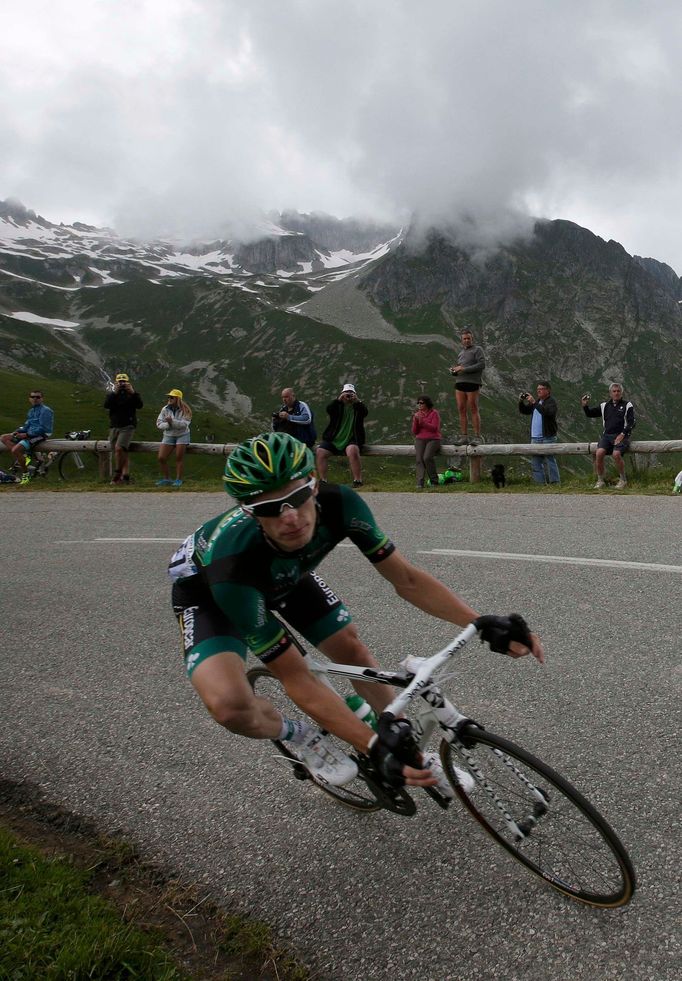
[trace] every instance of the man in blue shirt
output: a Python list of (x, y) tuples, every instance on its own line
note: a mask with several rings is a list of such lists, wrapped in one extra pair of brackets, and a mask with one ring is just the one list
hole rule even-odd
[[(557, 402), (551, 394), (551, 388), (548, 381), (540, 381), (536, 387), (537, 399), (527, 392), (522, 393), (519, 397), (519, 410), (522, 414), (531, 415), (531, 443), (557, 443)], [(559, 469), (554, 455), (545, 456), (537, 454), (531, 457), (532, 476), (534, 481), (543, 485), (547, 483), (554, 484), (560, 483)], [(545, 463), (547, 467), (547, 474), (545, 474)]]
[(27, 483), (29, 479), (27, 470), (30, 459), (31, 447), (53, 434), (54, 414), (52, 409), (43, 403), (43, 394), (41, 390), (32, 389), (29, 395), (31, 405), (25, 423), (12, 433), (1, 435), (0, 439), (21, 466), (23, 473), (21, 483)]
[(313, 448), (316, 438), (316, 432), (313, 419), (313, 414), (308, 404), (302, 400), (297, 399), (293, 388), (287, 387), (282, 392), (282, 404), (279, 410), (273, 414), (273, 431), (289, 433), (309, 447)]

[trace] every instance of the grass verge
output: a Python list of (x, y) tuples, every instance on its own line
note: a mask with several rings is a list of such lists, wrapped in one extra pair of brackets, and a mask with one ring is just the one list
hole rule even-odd
[(20, 981), (39, 979), (142, 979), (152, 981), (183, 981), (196, 978), (213, 981), (305, 981), (310, 975), (287, 953), (278, 948), (268, 927), (218, 907), (206, 893), (164, 875), (158, 868), (143, 862), (129, 844), (103, 837), (91, 823), (43, 800), (37, 790), (29, 785), (0, 780), (0, 977)]
[[(81, 475), (77, 473), (68, 480), (61, 480), (54, 466), (44, 478), (37, 478), (26, 485), (26, 489), (65, 492), (76, 490), (109, 492), (119, 494), (132, 490), (176, 495), (187, 491), (216, 492), (222, 489), (221, 477), (225, 458), (190, 454), (185, 457), (185, 478), (182, 488), (155, 486), (160, 474), (155, 456), (147, 453), (132, 453), (131, 458), (131, 484), (114, 486), (93, 476), (94, 469)], [(482, 461), (480, 482), (470, 484), (468, 462), (462, 464), (463, 481), (427, 489), (428, 493), (446, 494), (461, 493), (520, 493), (571, 494), (592, 492), (595, 478), (588, 464), (580, 458), (565, 458), (567, 462), (559, 461), (562, 481), (559, 486), (540, 486), (531, 481), (529, 460), (517, 457), (513, 459), (497, 457)], [(410, 492), (415, 490), (414, 460), (406, 457), (369, 457), (362, 458), (364, 490), (375, 492)], [(682, 467), (682, 454), (668, 454), (663, 461), (654, 466), (646, 466), (633, 457), (625, 457), (629, 485), (624, 494), (666, 495), (671, 493), (675, 475)], [(329, 459), (329, 478), (330, 482), (351, 483), (350, 473), (345, 457)], [(489, 470), (497, 462), (505, 464), (507, 484), (504, 489), (495, 490)], [(0, 484), (0, 493), (23, 493), (25, 488), (10, 484)], [(607, 480), (612, 490), (616, 480), (615, 468), (609, 463), (607, 467)], [(0, 453), (0, 468), (9, 464), (9, 454)], [(445, 460), (438, 458), (437, 464), (440, 471), (445, 469)], [(173, 457), (170, 474), (174, 476)]]

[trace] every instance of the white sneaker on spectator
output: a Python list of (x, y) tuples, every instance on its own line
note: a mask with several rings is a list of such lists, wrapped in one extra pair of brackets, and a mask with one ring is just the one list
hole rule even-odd
[(312, 729), (301, 744), (291, 745), (292, 749), (301, 760), (314, 778), (334, 786), (343, 786), (356, 777), (358, 772), (357, 765), (344, 753), (328, 739), (317, 729)]
[(594, 489), (601, 489), (605, 487), (605, 481), (601, 478), (602, 477), (598, 478), (596, 484), (594, 485)]
[(623, 477), (621, 477), (615, 486), (615, 489), (620, 490), (625, 489), (627, 486), (627, 479)]
[[(435, 789), (444, 797), (448, 799), (454, 799), (455, 793), (446, 775), (437, 752), (427, 752), (423, 754), (423, 763), (437, 779), (438, 783)], [(475, 780), (469, 773), (453, 765), (453, 769), (459, 783), (465, 793), (471, 793), (475, 786)]]

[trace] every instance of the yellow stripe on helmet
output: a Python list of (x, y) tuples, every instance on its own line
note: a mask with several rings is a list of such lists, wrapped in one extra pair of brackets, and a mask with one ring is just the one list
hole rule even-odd
[[(269, 473), (274, 474), (274, 468), (271, 450), (269, 445), (263, 440), (256, 437), (252, 442), (252, 452), (263, 466)], [(268, 459), (263, 459), (260, 449), (261, 447)]]

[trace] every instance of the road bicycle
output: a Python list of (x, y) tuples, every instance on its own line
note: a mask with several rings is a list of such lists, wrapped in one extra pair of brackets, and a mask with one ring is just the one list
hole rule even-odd
[[(635, 872), (629, 856), (615, 832), (590, 802), (549, 766), (516, 744), (487, 730), (482, 724), (463, 714), (443, 695), (444, 667), (486, 623), (483, 617), (471, 624), (440, 651), (428, 658), (408, 656), (395, 671), (321, 662), (311, 658), (299, 644), (311, 671), (332, 688), (331, 678), (390, 685), (401, 690), (386, 711), (410, 718), (420, 750), (438, 750), (445, 774), (457, 798), (451, 800), (434, 788), (392, 788), (384, 781), (370, 759), (326, 732), (356, 763), (359, 775), (345, 786), (334, 787), (312, 776), (296, 755), (292, 743), (274, 739), (279, 755), (289, 762), (294, 779), (308, 781), (342, 805), (366, 813), (385, 809), (407, 817), (415, 814), (417, 808), (412, 793), (424, 793), (446, 812), (458, 798), (493, 840), (522, 865), (564, 895), (594, 907), (613, 908), (628, 904), (635, 889)], [(281, 682), (264, 666), (251, 669), (246, 675), (255, 693), (270, 700), (287, 718), (308, 718), (289, 698)], [(473, 789), (465, 790), (458, 778), (458, 769), (473, 776)]]
[[(61, 480), (68, 481), (79, 481), (88, 483), (97, 480), (99, 476), (99, 457), (95, 451), (81, 450), (47, 451), (34, 448), (30, 454), (30, 462), (27, 469), (29, 479), (45, 478), (51, 469), (56, 466)], [(64, 439), (75, 441), (88, 440), (92, 430), (82, 430), (66, 433)], [(22, 467), (15, 461), (9, 471), (19, 480), (22, 475)]]

